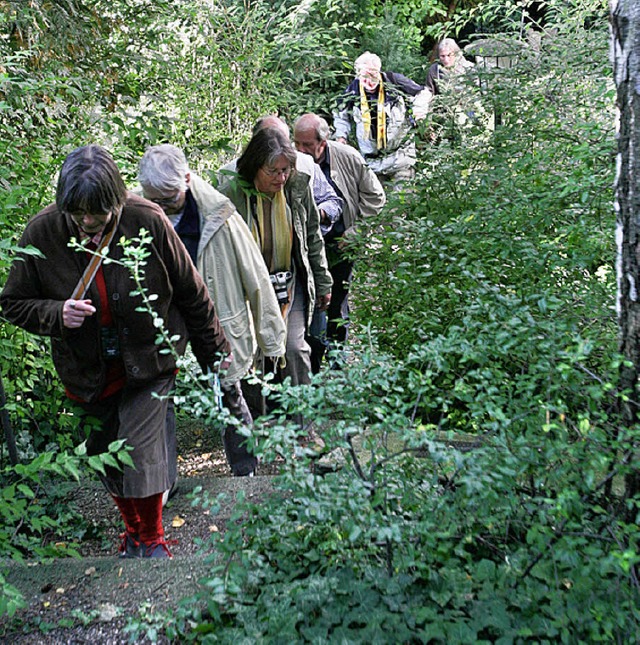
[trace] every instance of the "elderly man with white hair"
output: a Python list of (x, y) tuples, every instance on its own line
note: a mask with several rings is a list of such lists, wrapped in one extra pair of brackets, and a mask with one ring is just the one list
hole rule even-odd
[(409, 107), (417, 101), (418, 116), (425, 116), (424, 104), (430, 100), (430, 93), (423, 87), (402, 74), (391, 72), (383, 72), (380, 57), (370, 52), (365, 52), (355, 60), (355, 77), (346, 89), (333, 116), (335, 139), (345, 144), (354, 126), (357, 145), (365, 160), (381, 181), (396, 183), (413, 177), (413, 167), (416, 162), (415, 144), (410, 131), (415, 122)]
[[(262, 255), (249, 229), (231, 201), (190, 170), (182, 150), (170, 144), (149, 147), (140, 161), (138, 177), (145, 197), (160, 206), (169, 218), (207, 286), (233, 353), (234, 361), (221, 379), (224, 402), (234, 416), (249, 427), (253, 421), (239, 382), (251, 370), (258, 347), (267, 356), (275, 358), (285, 354), (286, 328)], [(253, 475), (258, 461), (246, 448), (244, 437), (235, 430), (235, 425), (231, 422), (223, 432), (223, 445), (234, 476)]]

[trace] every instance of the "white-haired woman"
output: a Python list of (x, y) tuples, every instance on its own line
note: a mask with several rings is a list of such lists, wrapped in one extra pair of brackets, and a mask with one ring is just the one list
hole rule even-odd
[(438, 60), (430, 66), (427, 75), (426, 86), (434, 96), (442, 92), (442, 84), (464, 74), (468, 70), (473, 67), (473, 63), (465, 59), (462, 51), (454, 39), (450, 38), (444, 38), (438, 45)]

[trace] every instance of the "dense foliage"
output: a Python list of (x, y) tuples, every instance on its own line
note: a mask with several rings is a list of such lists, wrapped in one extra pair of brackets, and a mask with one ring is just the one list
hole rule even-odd
[[(472, 27), (500, 38), (513, 56), (505, 69), (482, 64), (459, 95), (438, 97), (427, 120), (418, 127), (419, 164), (415, 182), (393, 193), (381, 217), (367, 221), (351, 248), (358, 266), (353, 296), (356, 334), (344, 369), (323, 373), (303, 392), (275, 388), (284, 412), (250, 437), (264, 461), (285, 456), (280, 495), (258, 506), (242, 500), (224, 538), (212, 537), (213, 555), (205, 593), (171, 616), (140, 615), (130, 625), (132, 639), (159, 627), (175, 639), (209, 642), (636, 642), (640, 635), (638, 561), (637, 499), (625, 499), (621, 481), (638, 464), (622, 449), (640, 433), (620, 422), (616, 338), (612, 187), (614, 168), (614, 89), (607, 57), (606, 2), (460, 2), (457, 11), (448, 15), (449, 3), (311, 0), (303, 2), (166, 1), (95, 2), (93, 13), (76, 0), (29, 4), (30, 14), (19, 13), (17, 2), (3, 2), (0, 81), (0, 181), (0, 215), (5, 233), (0, 270), (6, 271), (10, 248), (28, 216), (51, 198), (52, 177), (62, 157), (73, 146), (94, 139), (112, 148), (131, 183), (143, 147), (166, 139), (184, 147), (197, 170), (205, 173), (238, 149), (256, 117), (277, 109), (290, 120), (308, 109), (327, 114), (350, 74), (351, 60), (366, 47), (378, 52), (398, 70), (420, 79), (427, 66), (423, 37), (462, 33)], [(22, 456), (41, 451), (37, 467), (6, 468), (0, 514), (8, 528), (0, 537), (3, 555), (35, 551), (9, 506), (36, 508), (29, 528), (36, 537), (47, 522), (70, 520), (31, 503), (39, 470), (77, 476), (78, 464), (67, 456), (77, 418), (65, 408), (42, 341), (0, 326), (0, 360), (14, 423), (26, 433)], [(334, 448), (343, 468), (322, 476), (313, 470), (284, 419), (285, 412), (303, 412)], [(526, 29), (522, 10), (544, 4), (545, 34)], [(53, 25), (74, 23), (53, 47)], [(0, 610), (11, 611), (19, 600), (7, 589)], [(215, 511), (218, 501), (204, 498), (201, 502)], [(98, 43), (94, 51), (84, 46), (89, 36)]]

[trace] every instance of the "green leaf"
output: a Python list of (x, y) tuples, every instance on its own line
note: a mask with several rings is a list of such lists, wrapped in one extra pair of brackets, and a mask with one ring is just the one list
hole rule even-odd
[(89, 466), (93, 469), (100, 473), (104, 476), (106, 476), (106, 472), (102, 461), (99, 456), (93, 456), (89, 457), (88, 462)]
[(30, 499), (34, 499), (35, 495), (32, 489), (24, 484), (17, 484), (17, 489), (26, 497)]

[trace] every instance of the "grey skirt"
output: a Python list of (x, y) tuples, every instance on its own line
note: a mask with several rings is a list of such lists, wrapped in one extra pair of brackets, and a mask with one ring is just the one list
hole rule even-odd
[(167, 445), (168, 439), (175, 436), (173, 401), (167, 396), (173, 387), (175, 380), (174, 375), (158, 379), (147, 386), (132, 388), (126, 386), (121, 390), (108, 398), (92, 404), (83, 403), (79, 406), (89, 415), (99, 420), (99, 427), (91, 430), (87, 442), (88, 455), (96, 455), (106, 452), (113, 441), (124, 439), (131, 450), (129, 454), (135, 467), (122, 466), (122, 470), (107, 466), (106, 475), (98, 474), (111, 495), (127, 498), (143, 498), (168, 490), (171, 486)]

